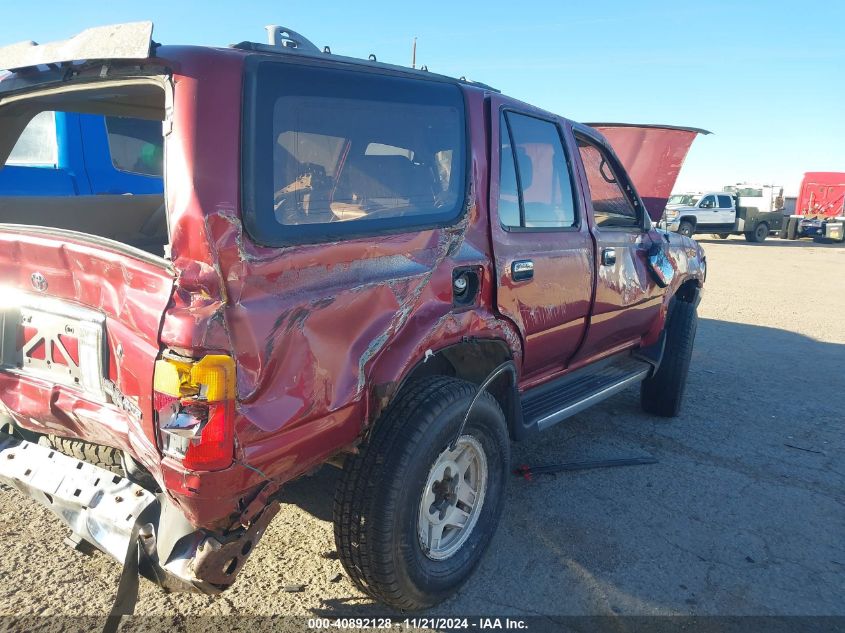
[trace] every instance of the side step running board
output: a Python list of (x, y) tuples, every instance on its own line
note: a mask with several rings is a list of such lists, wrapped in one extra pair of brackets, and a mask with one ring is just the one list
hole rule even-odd
[(626, 354), (622, 359), (614, 359), (598, 368), (591, 366), (555, 381), (533, 389), (523, 394), (522, 402), (523, 424), (530, 429), (542, 431), (566, 419), (648, 377), (653, 366)]

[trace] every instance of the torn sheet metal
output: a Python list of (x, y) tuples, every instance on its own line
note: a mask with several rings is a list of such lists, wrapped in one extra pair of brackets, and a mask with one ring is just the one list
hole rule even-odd
[(156, 497), (148, 491), (113, 473), (88, 463), (66, 456), (55, 450), (1, 433), (0, 438), (0, 481), (15, 488), (42, 504), (59, 516), (73, 532), (116, 560), (123, 562), (130, 546), (137, 519), (151, 506), (159, 504)]
[(82, 60), (133, 59), (145, 59), (150, 56), (152, 41), (153, 23), (149, 21), (137, 22), (90, 28), (67, 40), (40, 45), (28, 40), (0, 48), (0, 70), (16, 70), (41, 65), (45, 65)]

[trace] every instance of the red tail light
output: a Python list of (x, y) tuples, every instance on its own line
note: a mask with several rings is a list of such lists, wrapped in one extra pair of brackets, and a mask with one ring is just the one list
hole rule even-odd
[(182, 460), (185, 467), (194, 470), (218, 470), (228, 467), (233, 461), (233, 430), (231, 422), (231, 416), (227, 410), (229, 407), (228, 403), (221, 405), (209, 405), (207, 421), (201, 430), (198, 443), (190, 442)]
[(233, 425), (235, 382), (234, 362), (229, 356), (212, 355), (195, 362), (169, 359), (158, 360), (156, 364), (154, 402), (163, 453), (180, 460), (187, 469), (208, 471), (225, 469), (232, 464), (234, 449), (234, 432)]

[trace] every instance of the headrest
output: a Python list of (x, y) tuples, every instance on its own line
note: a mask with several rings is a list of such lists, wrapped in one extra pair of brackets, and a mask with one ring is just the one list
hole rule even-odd
[(516, 155), (518, 163), (521, 184), (523, 192), (530, 188), (533, 178), (533, 164), (531, 159), (524, 148), (520, 146), (516, 146)]

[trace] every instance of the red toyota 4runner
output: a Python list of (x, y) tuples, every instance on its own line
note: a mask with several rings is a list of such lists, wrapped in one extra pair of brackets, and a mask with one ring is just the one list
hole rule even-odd
[[(270, 29), (272, 44), (243, 43), (229, 48), (157, 46), (150, 22), (95, 29), (59, 45), (17, 44), (0, 53), (0, 166), (38, 112), (73, 112), (162, 121), (164, 196), (122, 190), (106, 196), (0, 198), (0, 423), (0, 479), (49, 507), (82, 539), (168, 589), (215, 593), (232, 584), (278, 509), (283, 484), (326, 462), (343, 468), (334, 502), (335, 540), (344, 567), (361, 591), (398, 609), (419, 609), (447, 598), (470, 576), (495, 531), (503, 505), (511, 441), (525, 439), (638, 382), (645, 411), (669, 417), (679, 412), (696, 329), (696, 309), (705, 275), (705, 255), (693, 240), (653, 228), (696, 131), (663, 126), (582, 125), (504, 96), (489, 86), (367, 60), (339, 57), (285, 28)], [(124, 156), (152, 151), (130, 135), (121, 148)]]

